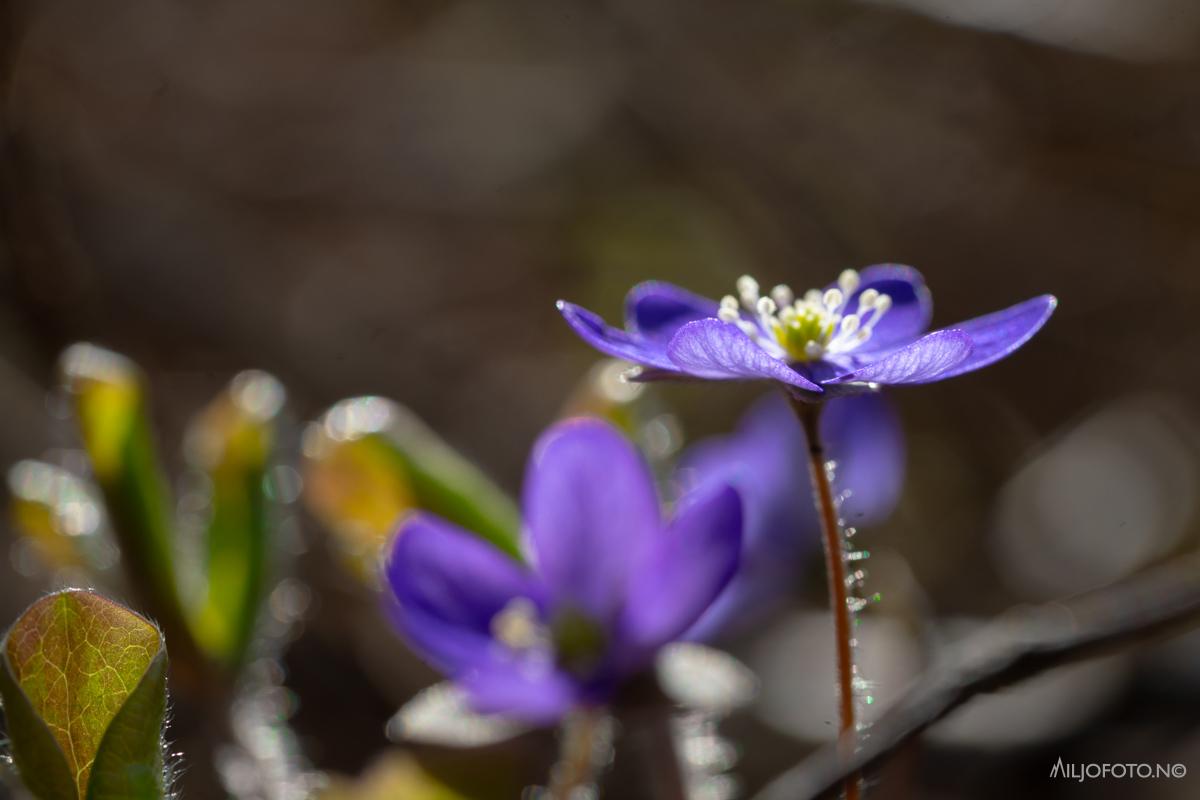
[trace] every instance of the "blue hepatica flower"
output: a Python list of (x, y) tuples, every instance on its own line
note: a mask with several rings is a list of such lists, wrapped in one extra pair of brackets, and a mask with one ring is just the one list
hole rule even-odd
[[(796, 584), (799, 567), (810, 553), (819, 549), (819, 524), (811, 494), (798, 488), (808, 480), (807, 446), (802, 428), (784, 398), (770, 394), (750, 408), (733, 434), (700, 442), (684, 452), (677, 479), (688, 491), (699, 492), (722, 485), (734, 485), (744, 501), (743, 557), (737, 575), (686, 636), (694, 640), (709, 640), (748, 628), (785, 599)], [(905, 450), (901, 426), (889, 402), (879, 394), (861, 394), (830, 400), (821, 420), (821, 432), (830, 458), (835, 462), (835, 491), (842, 496), (841, 515), (851, 527), (877, 523), (891, 513), (899, 498), (904, 476)]]
[(580, 337), (602, 352), (643, 366), (643, 377), (675, 377), (720, 380), (766, 379), (779, 382), (802, 394), (847, 393), (871, 388), (875, 385), (929, 383), (978, 369), (1007, 356), (1026, 342), (1046, 321), (1057, 305), (1054, 296), (1042, 295), (997, 312), (925, 334), (932, 315), (931, 295), (919, 273), (909, 266), (887, 264), (843, 272), (836, 283), (822, 290), (814, 289), (797, 298), (789, 287), (780, 284), (763, 296), (756, 281), (745, 275), (737, 283), (737, 294), (726, 296), (718, 303), (664, 282), (647, 282), (634, 287), (627, 297), (625, 330), (614, 328), (590, 311), (560, 300), (558, 308)]
[(606, 703), (624, 681), (647, 667), (660, 647), (683, 636), (722, 591), (736, 570), (741, 554), (742, 509), (738, 493), (727, 485), (707, 485), (683, 498), (671, 520), (663, 520), (651, 472), (634, 447), (616, 430), (599, 421), (579, 419), (555, 425), (536, 444), (527, 469), (523, 501), (528, 566), (516, 562), (476, 536), (432, 515), (414, 515), (401, 524), (385, 568), (397, 625), (412, 647), (464, 688), (476, 710), (540, 722), (552, 722), (573, 706)]

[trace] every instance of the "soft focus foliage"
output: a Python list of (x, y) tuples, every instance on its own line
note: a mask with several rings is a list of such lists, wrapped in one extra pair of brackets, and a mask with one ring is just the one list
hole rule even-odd
[(276, 423), (284, 402), (284, 388), (266, 373), (249, 372), (240, 374), (226, 391), (201, 412), (188, 431), (187, 450), (193, 466), (207, 476), (211, 492), (202, 601), (195, 604), (192, 619), (198, 642), (208, 652), (227, 665), (238, 666), (252, 642), (262, 602), (267, 593), (272, 564), (272, 460)]
[(351, 569), (362, 579), (374, 582), (381, 550), (403, 514), (417, 510), (431, 511), (475, 532), (509, 554), (516, 556), (520, 525), (513, 502), (480, 471), (445, 443), (411, 412), (396, 403), (376, 396), (343, 400), (325, 413), (321, 421), (309, 426), (304, 442), (307, 486), (306, 502), (333, 534)]
[[(325, 477), (309, 468), (301, 427), (342, 398), (392, 397), (509, 496), (516, 497), (529, 442), (560, 415), (587, 412), (613, 419), (645, 451), (666, 498), (676, 497), (676, 456), (695, 444), (731, 435), (762, 387), (739, 385), (607, 384), (637, 394), (636, 409), (574, 392), (596, 359), (552, 310), (565, 297), (616, 322), (628, 287), (655, 277), (717, 301), (745, 274), (799, 289), (820, 286), (844, 268), (890, 260), (918, 265), (936, 294), (935, 326), (1052, 290), (1064, 303), (1019, 356), (937, 386), (887, 393), (904, 425), (907, 469), (895, 513), (859, 529), (853, 547), (870, 552), (863, 594), (881, 594), (858, 628), (863, 675), (880, 710), (955, 645), (959, 623), (981, 624), (1008, 608), (1106, 586), (1200, 545), (1200, 375), (1195, 368), (1200, 242), (1200, 5), (1191, 0), (813, 0), (746, 4), (715, 0), (391, 0), (188, 2), (184, 0), (13, 0), (3, 12), (0, 168), (0, 460), (13, 491), (0, 528), (0, 628), (51, 587), (94, 586), (161, 625), (171, 650), (172, 752), (184, 753), (183, 798), (224, 797), (212, 757), (241, 793), (302, 785), (296, 774), (360, 776), (393, 745), (445, 776), (484, 775), (488, 758), (513, 767), (514, 787), (545, 781), (558, 743), (549, 733), (467, 750), (387, 741), (385, 722), (440, 677), (395, 638), (373, 586), (380, 547), (415, 498), (411, 477), (383, 447), (352, 448), (335, 484), (363, 489), (362, 525), (342, 526), (318, 509)], [(1192, 800), (1195, 780), (1072, 786), (1045, 779), (1057, 756), (1197, 763), (1200, 635), (1115, 652), (1102, 671), (1056, 672), (1042, 688), (1018, 686), (972, 705), (895, 760), (872, 792), (918, 797), (1045, 798), (1102, 792)], [(206, 590), (213, 485), (180, 444), (188, 422), (248, 366), (269, 370), (288, 387), (288, 405), (272, 438), (284, 468), (271, 472), (272, 564), (255, 637), (235, 675), (222, 655), (186, 646)], [(724, 744), (704, 736), (680, 749), (724, 773), (699, 787), (708, 795), (750, 797), (829, 735), (831, 673), (819, 558), (804, 558), (777, 611), (718, 640), (762, 678), (762, 696), (721, 723)], [(121, 424), (95, 442), (98, 468), (83, 454), (72, 396), (52, 391), (58, 354), (75, 341), (98, 341), (136, 362), (151, 465), (142, 500), (161, 497), (184, 626), (148, 601), (155, 572), (138, 579), (121, 506), (100, 489), (107, 456), (135, 437)], [(602, 797), (647, 800), (641, 743), (625, 743), (603, 778)], [(119, 422), (132, 398), (114, 390), (104, 413)], [(848, 481), (863, 460), (839, 460), (838, 476)]]

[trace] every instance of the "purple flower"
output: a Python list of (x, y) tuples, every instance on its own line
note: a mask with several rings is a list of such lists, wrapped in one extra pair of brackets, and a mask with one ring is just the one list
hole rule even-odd
[[(801, 488), (808, 482), (807, 446), (802, 428), (784, 398), (772, 394), (757, 402), (744, 416), (734, 434), (700, 442), (684, 453), (678, 473), (679, 484), (693, 492), (724, 485), (733, 485), (742, 497), (744, 522), (741, 566), (731, 582), (687, 635), (687, 639), (708, 640), (741, 631), (777, 606), (796, 585), (800, 566), (811, 551), (819, 548), (819, 524), (811, 495)], [(902, 430), (891, 404), (879, 394), (863, 394), (830, 400), (821, 419), (821, 432), (830, 458), (835, 462), (835, 491), (844, 496), (840, 511), (848, 526), (873, 525), (887, 516), (897, 503), (903, 483), (905, 452)]]
[(671, 520), (663, 520), (651, 473), (635, 448), (614, 429), (600, 421), (579, 419), (558, 424), (544, 433), (531, 454), (522, 496), (529, 567), (517, 562), (474, 535), (430, 514), (407, 518), (397, 534), (385, 569), (396, 622), (412, 648), (462, 686), (479, 712), (504, 714), (535, 722), (552, 722), (573, 706), (606, 703), (624, 681), (649, 665), (658, 649), (685, 633), (723, 590), (738, 566), (741, 549), (742, 511), (738, 492), (726, 485), (708, 485), (681, 500)]
[(928, 383), (976, 370), (1011, 354), (1040, 329), (1057, 305), (1052, 295), (1039, 296), (1000, 311), (925, 334), (932, 314), (931, 296), (920, 274), (909, 266), (886, 264), (842, 272), (837, 282), (823, 290), (812, 289), (798, 299), (787, 286), (779, 285), (763, 296), (756, 281), (745, 275), (737, 283), (737, 295), (728, 295), (718, 303), (664, 282), (649, 282), (633, 287), (626, 300), (626, 329), (613, 328), (587, 309), (560, 300), (558, 308), (575, 331), (598, 351), (642, 365), (642, 377), (676, 377), (721, 380), (765, 379), (780, 382), (798, 393), (839, 394), (862, 391), (878, 385)]

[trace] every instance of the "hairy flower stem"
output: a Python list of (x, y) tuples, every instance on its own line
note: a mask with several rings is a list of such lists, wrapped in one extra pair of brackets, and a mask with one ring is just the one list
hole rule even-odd
[[(855, 672), (852, 622), (846, 577), (846, 562), (843, 532), (834, 498), (819, 428), (822, 405), (792, 398), (791, 402), (806, 435), (810, 471), (821, 528), (828, 586), (835, 633), (839, 718), (839, 741), (843, 755), (848, 758), (855, 750), (857, 738), (854, 685)], [(845, 800), (858, 800), (860, 793), (859, 776), (850, 776), (843, 786)]]
[(579, 788), (589, 785), (595, 780), (597, 751), (602, 744), (599, 740), (607, 711), (601, 709), (580, 709), (563, 722), (560, 757), (551, 774), (548, 797), (552, 800), (569, 800)]

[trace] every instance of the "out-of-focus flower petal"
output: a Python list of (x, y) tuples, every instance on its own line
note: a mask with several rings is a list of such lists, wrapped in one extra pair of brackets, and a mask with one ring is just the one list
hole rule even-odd
[(669, 283), (660, 281), (646, 281), (633, 287), (627, 295), (625, 311), (627, 329), (647, 339), (658, 341), (665, 345), (679, 328), (686, 323), (716, 316), (719, 307), (716, 302)]
[(483, 714), (500, 714), (534, 724), (546, 724), (555, 722), (574, 706), (579, 698), (578, 685), (570, 676), (551, 664), (537, 664), (522, 660), (494, 658), (461, 677), (459, 683), (466, 692), (474, 709)]
[(902, 427), (893, 406), (881, 393), (871, 393), (838, 398), (828, 402), (821, 416), (821, 433), (828, 457), (835, 462), (835, 490), (850, 493), (841, 506), (842, 516), (850, 526), (871, 524), (881, 521), (894, 509), (899, 499), (904, 480), (906, 453)]
[(939, 380), (970, 356), (972, 349), (972, 339), (964, 332), (954, 329), (946, 329), (927, 334), (914, 342), (884, 355), (875, 360), (841, 375), (831, 382), (840, 383), (852, 381), (885, 384), (918, 384)]
[(928, 329), (933, 309), (932, 298), (921, 274), (913, 267), (897, 264), (879, 264), (864, 268), (859, 274), (860, 281), (858, 289), (852, 294), (847, 305), (847, 313), (855, 313), (861, 293), (869, 288), (891, 297), (891, 307), (874, 328), (871, 338), (855, 351), (861, 353), (876, 352), (909, 342)]
[(633, 445), (611, 427), (597, 420), (577, 419), (557, 424), (544, 434), (534, 448), (526, 473), (523, 503), (527, 529), (539, 573), (552, 593), (552, 603), (572, 605), (604, 624), (612, 620), (622, 601), (627, 574), (640, 549), (650, 544), (661, 532), (661, 518), (651, 471)]
[(678, 371), (678, 367), (669, 359), (665, 351), (665, 345), (608, 325), (601, 317), (577, 305), (559, 300), (558, 309), (573, 330), (592, 347), (610, 356), (672, 372)]
[(524, 596), (538, 602), (540, 592), (536, 581), (527, 569), (476, 536), (436, 517), (418, 514), (405, 521), (396, 536), (384, 571), (395, 601), (392, 611), (397, 623), (413, 645), (435, 665), (453, 676), (476, 665), (492, 646), (490, 626), (494, 617), (513, 597)]
[(1008, 356), (1028, 341), (1045, 323), (1056, 308), (1057, 300), (1053, 295), (1042, 295), (999, 311), (956, 324), (952, 328), (966, 333), (971, 339), (973, 348), (969, 357), (940, 375), (938, 379), (948, 378), (984, 367)]
[(772, 393), (755, 403), (742, 418), (734, 434), (698, 442), (684, 453), (678, 475), (682, 487), (695, 493), (723, 485), (732, 485), (742, 498), (744, 524), (741, 562), (737, 573), (715, 602), (687, 633), (686, 638), (703, 642), (754, 624), (778, 605), (795, 582), (802, 556), (818, 542), (816, 513), (808, 486), (806, 443), (800, 425), (785, 398)]
[(726, 486), (705, 493), (702, 497), (685, 499), (665, 535), (646, 551), (631, 578), (618, 636), (633, 654), (650, 654), (658, 647), (680, 636), (692, 625), (726, 587), (737, 568), (741, 552), (742, 516), (740, 499), (734, 488)]
[[(679, 474), (682, 485), (694, 490), (726, 483), (735, 487), (743, 499), (744, 528), (741, 566), (727, 588), (685, 636), (701, 642), (749, 627), (780, 604), (799, 580), (803, 559), (819, 547), (817, 517), (811, 494), (807, 460), (807, 442), (794, 412), (783, 398), (773, 393), (759, 400), (743, 417), (735, 434), (698, 443), (684, 453)], [(850, 493), (842, 508), (842, 514), (851, 526), (878, 522), (895, 507), (903, 481), (905, 453), (902, 431), (893, 408), (882, 394), (874, 393), (829, 400), (821, 418), (822, 437), (828, 456), (837, 462), (835, 490)]]
[(672, 339), (667, 348), (669, 357), (679, 369), (699, 377), (716, 380), (772, 379), (815, 394), (821, 392), (821, 388), (778, 359), (769, 355), (733, 324), (714, 319), (706, 319), (689, 323), (682, 327)]

